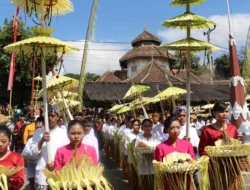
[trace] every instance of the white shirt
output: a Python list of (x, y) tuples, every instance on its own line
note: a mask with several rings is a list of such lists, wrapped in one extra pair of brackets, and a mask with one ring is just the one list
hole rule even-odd
[[(196, 147), (198, 149), (200, 139), (199, 139), (196, 129), (192, 127), (190, 127), (190, 143), (194, 146), (192, 147)], [(186, 124), (182, 126), (181, 127), (181, 131), (179, 137), (181, 139), (183, 139), (186, 135)]]
[(250, 123), (247, 119), (246, 121), (242, 122), (238, 130), (238, 132), (243, 134), (243, 143), (246, 144), (250, 144)]
[(112, 125), (110, 126), (109, 127), (108, 131), (109, 139), (112, 140), (114, 139), (114, 132), (118, 130), (118, 128), (116, 126)]
[[(135, 152), (137, 159), (140, 163), (141, 164), (137, 166), (139, 170), (139, 175), (150, 175), (154, 174), (154, 167), (152, 162), (154, 158), (154, 152), (143, 155), (138, 154)], [(141, 141), (142, 142), (151, 147), (155, 147), (162, 142), (156, 137), (158, 136), (153, 135), (148, 139), (143, 136), (143, 134), (139, 134), (136, 139), (135, 146), (136, 147), (138, 147), (138, 145)], [(143, 159), (143, 156), (147, 156), (145, 157)]]
[[(45, 130), (45, 128), (40, 128), (42, 129), (38, 129), (34, 134), (32, 139), (31, 150), (33, 155), (39, 155), (40, 153), (40, 157), (37, 164), (36, 169), (35, 183), (39, 184), (40, 185), (48, 185), (46, 181), (46, 178), (42, 171), (42, 170), (46, 168), (46, 164), (48, 161), (48, 156), (47, 152), (46, 143), (43, 143), (42, 147), (40, 151), (38, 149), (38, 143), (41, 139)], [(69, 142), (69, 141), (66, 130), (59, 128), (61, 127), (56, 127), (55, 129), (51, 130), (50, 131), (50, 135), (51, 153), (54, 160), (57, 149), (70, 143)]]
[(97, 156), (97, 160), (99, 160), (99, 152), (98, 141), (96, 137), (91, 133), (91, 130), (90, 133), (85, 135), (83, 140), (82, 143), (93, 147), (95, 148)]
[(108, 129), (109, 128), (109, 124), (108, 123), (104, 123), (102, 127), (102, 131), (105, 133)]
[(157, 136), (158, 139), (162, 142), (163, 142), (162, 139), (164, 132), (163, 133), (164, 127), (159, 121), (154, 127), (152, 130), (152, 134), (156, 136)]
[(26, 175), (27, 179), (32, 178), (36, 177), (35, 176), (37, 162), (39, 158), (39, 156), (38, 155), (34, 156), (33, 155), (31, 150), (32, 138), (30, 138), (27, 142), (21, 154), (24, 158), (26, 162), (26, 169), (27, 167), (26, 173), (27, 171)]
[(126, 125), (124, 125), (126, 124), (122, 125), (119, 129), (117, 134), (120, 135), (122, 135), (124, 129), (126, 129)]
[(129, 128), (125, 128), (122, 133), (122, 140), (124, 147), (124, 151), (123, 151), (126, 156), (127, 154), (127, 149), (125, 145), (125, 142), (128, 135), (129, 134), (131, 133), (131, 129)]
[[(127, 137), (125, 141), (125, 144), (126, 150), (129, 143), (130, 143), (137, 138), (138, 134), (139, 135), (142, 133), (138, 133), (137, 135), (135, 133), (131, 132), (127, 135)], [(128, 163), (133, 163), (133, 152), (132, 154), (128, 154)]]

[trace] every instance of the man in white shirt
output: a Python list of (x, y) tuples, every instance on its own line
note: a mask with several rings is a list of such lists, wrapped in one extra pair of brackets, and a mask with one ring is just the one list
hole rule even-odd
[(93, 122), (91, 118), (89, 117), (87, 117), (83, 119), (84, 127), (84, 137), (82, 143), (93, 147), (95, 148), (97, 155), (97, 160), (99, 160), (99, 152), (98, 141), (93, 132), (92, 134), (91, 131), (93, 130), (92, 126), (93, 128)]
[[(22, 152), (23, 153), (21, 153), (25, 160), (26, 173), (26, 177), (29, 181), (29, 183), (30, 189), (34, 189), (35, 175), (37, 162), (39, 158), (39, 155), (33, 156), (31, 149), (32, 140), (32, 136), (27, 142)], [(44, 127), (44, 118), (40, 117), (38, 117), (35, 123), (35, 130), (37, 130)]]
[[(181, 127), (181, 131), (179, 137), (181, 139), (186, 138), (186, 111), (185, 109), (181, 109), (177, 111), (176, 116), (178, 119), (180, 123)], [(190, 126), (190, 142), (192, 145), (194, 149), (194, 152), (197, 158), (198, 155), (198, 148), (200, 139), (199, 138), (196, 129)], [(199, 189), (198, 175), (197, 172), (194, 175), (194, 182), (196, 186), (197, 189)]]
[(164, 133), (163, 130), (164, 130), (164, 126), (159, 122), (160, 116), (158, 113), (154, 113), (152, 116), (152, 120), (153, 124), (152, 134), (155, 135), (162, 143)]
[[(45, 128), (38, 129), (34, 134), (32, 139), (31, 150), (33, 155), (40, 155), (36, 168), (35, 181), (35, 189), (38, 190), (47, 190), (49, 187), (46, 181), (46, 177), (43, 173), (42, 170), (43, 170), (47, 167), (48, 169), (53, 170), (53, 168), (54, 162), (53, 164), (54, 159), (57, 149), (69, 143), (69, 141), (66, 130), (62, 129), (57, 125), (57, 121), (59, 117), (59, 112), (58, 108), (54, 106), (50, 106), (48, 109), (49, 121), (49, 132), (45, 132)], [(48, 159), (48, 155), (47, 151), (46, 142), (50, 142), (50, 149), (53, 160), (49, 162)]]

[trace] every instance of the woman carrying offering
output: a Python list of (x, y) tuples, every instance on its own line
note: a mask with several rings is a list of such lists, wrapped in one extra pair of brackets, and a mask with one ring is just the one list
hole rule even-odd
[(140, 127), (141, 125), (140, 120), (136, 119), (132, 121), (132, 128), (131, 132), (128, 135), (125, 142), (125, 146), (127, 150), (128, 154), (129, 173), (129, 177), (131, 182), (132, 188), (133, 190), (137, 190), (138, 188), (138, 181), (137, 177), (135, 160), (134, 153), (134, 149), (135, 141), (137, 137), (140, 133)]
[(85, 125), (89, 125), (89, 123), (83, 121), (77, 120), (73, 120), (69, 122), (67, 130), (69, 141), (70, 139), (70, 144), (69, 144), (58, 149), (56, 153), (54, 166), (54, 170), (59, 170), (66, 164), (75, 156), (76, 158), (80, 158), (83, 154), (90, 157), (95, 165), (97, 165), (98, 164), (96, 151), (94, 147), (85, 144), (81, 144), (84, 137), (84, 127)]
[[(196, 159), (195, 158), (193, 147), (191, 143), (185, 140), (177, 138), (180, 136), (181, 128), (180, 123), (178, 119), (174, 117), (168, 119), (165, 123), (165, 130), (169, 135), (168, 139), (157, 146), (156, 147), (154, 154), (154, 159), (159, 162), (163, 162), (163, 158), (170, 154), (174, 152), (182, 153), (186, 153), (190, 155), (192, 159)], [(166, 180), (165, 182), (164, 180), (164, 189), (166, 190), (170, 190), (171, 188)], [(185, 189), (190, 190), (190, 184), (188, 181)], [(175, 180), (170, 183), (181, 183), (183, 182)], [(190, 181), (190, 180), (191, 179), (187, 180)]]
[[(210, 156), (209, 175), (210, 179), (210, 189), (213, 190), (220, 188), (227, 190), (238, 189), (235, 185), (239, 178), (239, 165), (236, 157), (232, 157), (224, 155), (220, 157), (212, 157), (206, 152), (205, 147), (210, 146), (216, 146), (233, 145), (233, 139), (238, 139), (237, 132), (237, 128), (232, 125), (227, 123), (228, 119), (229, 112), (229, 108), (227, 104), (223, 102), (217, 102), (213, 108), (213, 113), (217, 121), (211, 125), (205, 127), (201, 134), (199, 146), (199, 152), (200, 156), (205, 155)], [(218, 144), (218, 140), (220, 140), (220, 144)], [(225, 166), (226, 163), (226, 168)]]
[(139, 190), (153, 190), (154, 188), (154, 168), (152, 163), (153, 159), (154, 148), (159, 144), (160, 144), (160, 140), (156, 136), (152, 135), (153, 122), (149, 119), (144, 119), (142, 123), (142, 126), (143, 134), (139, 134), (136, 139), (135, 146), (135, 153), (137, 168), (137, 170), (139, 178)]
[(19, 189), (23, 186), (24, 182), (24, 160), (22, 156), (20, 154), (13, 152), (9, 151), (8, 148), (11, 144), (11, 132), (6, 126), (1, 124), (0, 127), (0, 165), (4, 167), (11, 168), (23, 167), (23, 168), (16, 172), (15, 174), (8, 178), (8, 189), (14, 190), (18, 190)]

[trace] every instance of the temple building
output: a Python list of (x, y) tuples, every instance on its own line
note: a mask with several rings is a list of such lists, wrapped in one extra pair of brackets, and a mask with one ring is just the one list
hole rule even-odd
[[(177, 59), (176, 57), (164, 49), (160, 47), (162, 41), (144, 28), (144, 31), (132, 41), (132, 49), (120, 58), (119, 62), (121, 69), (114, 71), (107, 71), (95, 82), (87, 82), (85, 86), (84, 95), (84, 101), (86, 106), (91, 106), (110, 107), (115, 102), (124, 102), (123, 97), (132, 84), (142, 84), (150, 86), (150, 90), (144, 93), (144, 96), (152, 97), (169, 86), (175, 86), (186, 89), (186, 72), (184, 68), (178, 71), (171, 69), (171, 64), (175, 63)], [(191, 92), (192, 90), (191, 99), (192, 103), (202, 102), (206, 103), (209, 101), (216, 101), (220, 100), (227, 101), (229, 100), (229, 83), (227, 80), (221, 81), (214, 81), (214, 85), (209, 85), (209, 81), (204, 79), (210, 78), (206, 76), (199, 77), (192, 73), (191, 74)], [(181, 98), (185, 101), (185, 95)]]

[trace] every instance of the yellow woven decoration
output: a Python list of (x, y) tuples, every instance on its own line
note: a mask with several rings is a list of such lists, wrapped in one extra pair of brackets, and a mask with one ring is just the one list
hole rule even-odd
[(41, 53), (41, 51), (40, 47), (47, 51), (44, 53), (53, 53), (55, 49), (56, 49), (58, 53), (63, 52), (63, 48), (65, 52), (66, 53), (70, 53), (74, 50), (78, 50), (80, 49), (70, 44), (55, 38), (49, 36), (54, 30), (53, 28), (43, 29), (42, 29), (38, 27), (32, 27), (33, 32), (35, 33), (35, 37), (33, 37), (20, 41), (16, 42), (4, 47), (5, 50), (9, 52), (24, 53), (31, 54), (34, 50), (34, 48), (37, 49), (37, 54)]
[(112, 188), (111, 184), (102, 176), (102, 173), (104, 168), (102, 165), (98, 164), (97, 166), (93, 164), (93, 162), (91, 158), (85, 155), (84, 155), (79, 159), (73, 158), (59, 171), (52, 172), (47, 169), (42, 171), (43, 172), (47, 178), (47, 181), (49, 185), (52, 190), (58, 190), (62, 189), (66, 190), (71, 189), (83, 190), (85, 188), (88, 190), (93, 190), (93, 186), (97, 189), (107, 190), (111, 190)]
[[(44, 2), (45, 8), (48, 6), (52, 5), (52, 15), (54, 16), (59, 15), (63, 15), (73, 12), (74, 8), (72, 2), (69, 0), (45, 0)], [(38, 13), (41, 11), (39, 5), (40, 5), (40, 1), (39, 0), (35, 0), (35, 4), (33, 4), (33, 0), (12, 0), (12, 3), (16, 6), (17, 6), (21, 8), (26, 12), (30, 12), (31, 10)]]
[[(239, 141), (234, 139), (229, 138), (226, 143), (224, 138), (216, 142), (216, 146), (206, 146), (205, 150), (210, 158), (209, 172), (210, 182), (212, 189), (246, 189), (243, 176), (241, 170), (245, 168), (245, 166), (249, 166), (248, 162), (250, 153), (250, 145), (243, 144)], [(226, 144), (228, 145), (222, 145)]]
[(15, 174), (17, 172), (21, 170), (22, 169), (24, 168), (22, 167), (11, 168), (5, 167), (0, 165), (0, 189), (3, 190), (8, 190), (8, 178)]
[(164, 190), (164, 182), (165, 180), (168, 184), (168, 188), (172, 190), (186, 190), (189, 185), (190, 190), (191, 189), (196, 189), (195, 186), (193, 179), (193, 174), (197, 171), (201, 172), (200, 173), (200, 188), (201, 190), (205, 190), (209, 189), (208, 167), (209, 159), (207, 156), (202, 156), (198, 161), (192, 160), (190, 155), (182, 153), (173, 152), (164, 158), (162, 162), (153, 161), (153, 164), (155, 168), (155, 190), (159, 188)]

